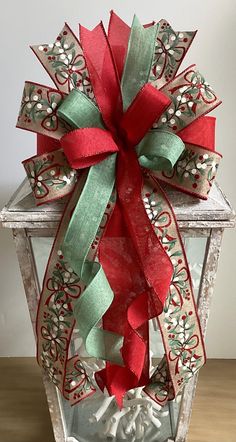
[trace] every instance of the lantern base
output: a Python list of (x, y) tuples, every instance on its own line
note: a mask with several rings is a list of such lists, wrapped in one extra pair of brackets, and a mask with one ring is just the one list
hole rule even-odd
[(105, 396), (100, 392), (71, 408), (65, 400), (61, 397), (61, 404), (67, 428), (67, 442), (100, 442), (165, 442), (169, 440), (173, 440), (179, 408), (178, 401), (173, 401), (164, 407), (160, 407), (139, 389), (129, 391), (124, 400), (124, 408), (120, 411), (116, 404), (114, 397)]

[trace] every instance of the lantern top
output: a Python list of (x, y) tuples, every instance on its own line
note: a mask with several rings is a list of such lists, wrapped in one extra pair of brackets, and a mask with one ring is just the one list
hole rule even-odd
[[(209, 195), (208, 200), (204, 201), (178, 191), (165, 185), (164, 189), (172, 205), (180, 228), (197, 228), (234, 227), (235, 223), (235, 213), (226, 197), (217, 183), (214, 183)], [(9, 201), (0, 213), (0, 221), (4, 227), (15, 228), (57, 228), (68, 197), (40, 206), (36, 207), (33, 196), (27, 178), (26, 178), (18, 188)]]

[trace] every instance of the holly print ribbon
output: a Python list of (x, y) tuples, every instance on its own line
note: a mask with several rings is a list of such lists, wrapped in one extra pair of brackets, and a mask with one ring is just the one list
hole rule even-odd
[[(174, 398), (188, 380), (205, 362), (204, 345), (194, 302), (189, 269), (173, 211), (161, 187), (162, 180), (185, 192), (206, 200), (221, 157), (214, 149), (214, 118), (203, 116), (220, 103), (210, 86), (193, 65), (177, 76), (176, 72), (195, 34), (175, 32), (165, 20), (143, 26), (134, 18), (131, 29), (112, 11), (107, 38), (101, 23), (91, 32), (80, 26), (81, 44), (66, 24), (54, 44), (34, 46), (33, 50), (57, 86), (57, 90), (34, 83), (26, 82), (17, 126), (38, 133), (38, 155), (23, 162), (37, 203), (41, 204), (71, 194), (55, 239), (45, 275), (38, 311), (37, 331), (38, 341), (38, 361), (68, 400), (74, 404), (95, 391), (95, 384), (88, 376), (78, 355), (70, 357), (70, 343), (75, 323), (89, 355), (107, 361), (104, 369), (95, 374), (97, 385), (115, 395), (120, 406), (126, 390), (140, 386), (156, 401), (162, 404)], [(148, 319), (158, 317), (166, 354), (150, 380), (149, 372)]]

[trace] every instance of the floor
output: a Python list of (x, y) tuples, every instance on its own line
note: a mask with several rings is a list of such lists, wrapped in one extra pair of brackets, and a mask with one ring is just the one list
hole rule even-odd
[[(54, 442), (52, 430), (44, 392), (40, 376), (40, 371), (33, 358), (0, 358), (0, 442)], [(236, 360), (208, 360), (207, 365), (201, 370), (188, 438), (188, 442), (236, 442)]]

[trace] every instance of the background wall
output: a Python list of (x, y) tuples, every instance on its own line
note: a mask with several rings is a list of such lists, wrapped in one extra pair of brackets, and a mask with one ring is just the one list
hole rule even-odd
[[(213, 112), (218, 119), (217, 128), (217, 146), (224, 156), (218, 175), (218, 180), (232, 203), (236, 208), (235, 173), (236, 156), (235, 135), (235, 88), (236, 60), (235, 46), (236, 6), (235, 0), (215, 0), (195, 1), (191, 0), (165, 1), (150, 0), (140, 1), (105, 0), (95, 1), (68, 0), (64, 1), (42, 0), (37, 4), (30, 0), (1, 3), (1, 24), (0, 28), (1, 38), (1, 145), (0, 208), (6, 202), (16, 187), (25, 176), (21, 161), (35, 153), (35, 136), (28, 132), (18, 130), (14, 128), (18, 112), (24, 81), (31, 80), (48, 85), (51, 81), (28, 47), (29, 44), (52, 42), (66, 20), (75, 31), (79, 20), (84, 26), (93, 27), (102, 19), (107, 23), (109, 10), (113, 8), (125, 20), (130, 24), (134, 11), (143, 23), (166, 18), (172, 25), (175, 30), (200, 30), (182, 66), (183, 68), (195, 62), (222, 99), (224, 104)], [(0, 297), (1, 301), (0, 316), (0, 356), (29, 356), (35, 353), (33, 337), (22, 284), (10, 231), (0, 229)], [(236, 235), (234, 230), (225, 231), (222, 252), (207, 336), (207, 349), (208, 357), (225, 358), (236, 358), (235, 342), (236, 324), (235, 318), (236, 304), (235, 282), (234, 278), (235, 264)]]

